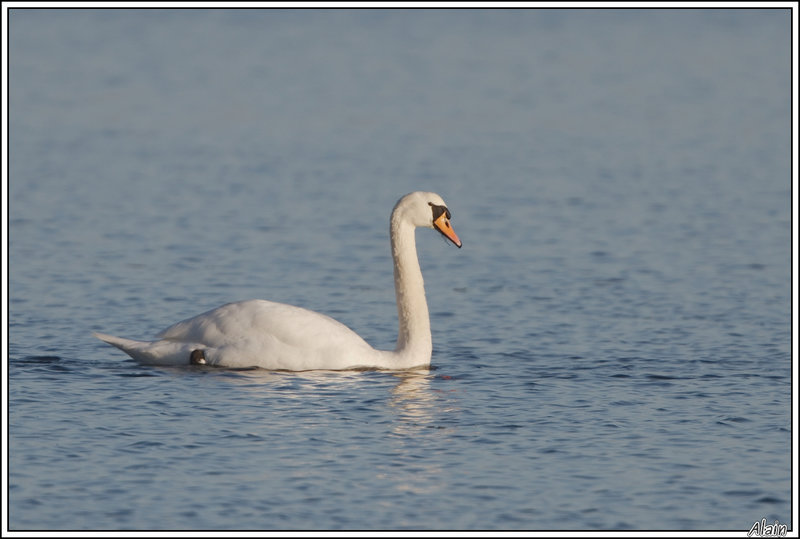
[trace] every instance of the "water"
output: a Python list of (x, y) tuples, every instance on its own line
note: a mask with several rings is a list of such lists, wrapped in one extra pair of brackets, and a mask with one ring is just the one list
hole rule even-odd
[[(9, 526), (12, 530), (297, 529), (748, 530), (759, 519), (793, 526), (791, 510), (790, 93), (790, 15), (788, 10), (264, 11), (13, 10), (10, 16), (9, 215)], [(143, 339), (177, 321), (229, 301), (259, 297), (300, 305), (333, 315), (378, 347), (393, 348), (396, 326), (387, 216), (397, 197), (418, 188), (441, 193), (465, 248), (453, 249), (427, 230), (417, 234), (432, 320), (435, 368), (425, 372), (283, 373), (141, 366), (90, 336), (92, 330)]]

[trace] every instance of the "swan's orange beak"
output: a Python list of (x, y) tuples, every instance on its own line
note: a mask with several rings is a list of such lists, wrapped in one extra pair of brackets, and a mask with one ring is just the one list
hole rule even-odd
[(447, 212), (443, 212), (433, 223), (434, 227), (437, 230), (459, 248), (463, 245), (461, 241), (453, 229), (447, 216)]

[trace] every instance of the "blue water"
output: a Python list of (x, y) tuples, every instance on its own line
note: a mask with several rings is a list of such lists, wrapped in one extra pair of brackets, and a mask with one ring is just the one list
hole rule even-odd
[[(790, 12), (786, 10), (429, 10), (167, 10), (11, 10), (9, 21), (9, 163), (8, 522), (11, 530), (272, 529), (746, 530), (763, 518), (793, 527), (791, 483), (791, 293)], [(433, 369), (424, 372), (276, 373), (258, 370), (144, 367), (90, 336), (93, 331), (146, 339), (172, 323), (230, 301), (259, 297), (296, 304), (335, 316), (380, 348), (393, 349), (397, 326), (387, 228), (389, 212), (400, 195), (418, 189), (437, 191), (447, 201), (464, 248), (456, 250), (425, 229), (416, 233), (433, 324)]]

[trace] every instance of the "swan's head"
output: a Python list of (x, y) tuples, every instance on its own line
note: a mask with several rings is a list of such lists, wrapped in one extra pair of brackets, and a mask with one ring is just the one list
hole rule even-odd
[(392, 219), (402, 219), (409, 222), (414, 226), (419, 227), (433, 228), (459, 248), (463, 245), (450, 224), (451, 215), (443, 199), (436, 193), (419, 191), (411, 193), (401, 198), (396, 204), (392, 214)]

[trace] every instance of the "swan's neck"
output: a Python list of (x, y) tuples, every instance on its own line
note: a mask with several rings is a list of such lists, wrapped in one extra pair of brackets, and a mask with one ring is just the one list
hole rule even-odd
[(394, 266), (394, 275), (399, 324), (399, 330), (395, 354), (400, 368), (426, 365), (430, 363), (432, 348), (429, 314), (425, 295), (423, 279), (418, 259), (415, 241), (415, 227), (405, 220), (393, 215), (391, 222), (391, 241)]

